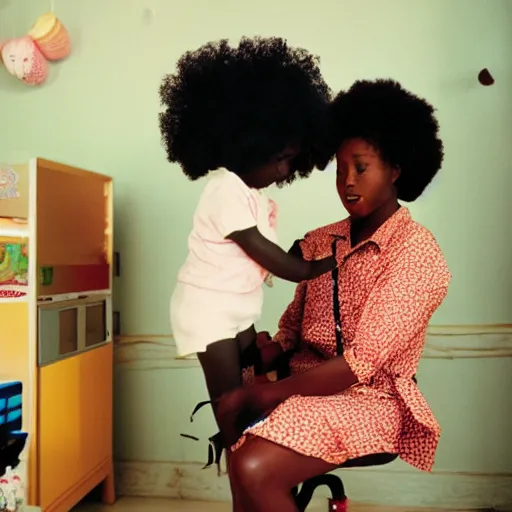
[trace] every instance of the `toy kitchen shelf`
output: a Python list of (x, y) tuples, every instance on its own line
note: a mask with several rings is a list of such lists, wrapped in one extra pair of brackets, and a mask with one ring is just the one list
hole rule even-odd
[(104, 175), (37, 158), (20, 165), (0, 164), (0, 375), (23, 383), (23, 430), (29, 433), (26, 449), (21, 457), (27, 468), (25, 476), (29, 505), (40, 507), (43, 512), (67, 512), (90, 491), (102, 482), (104, 503), (115, 501), (112, 453), (112, 393), (113, 371), (112, 320), (112, 261), (113, 251), (112, 179)]

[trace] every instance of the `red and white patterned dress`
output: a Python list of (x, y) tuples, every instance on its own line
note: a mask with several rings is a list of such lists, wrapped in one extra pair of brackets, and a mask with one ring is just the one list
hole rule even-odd
[[(413, 380), (423, 349), (429, 320), (445, 297), (451, 276), (442, 253), (432, 234), (428, 230), (412, 220), (407, 209), (402, 207), (366, 241), (351, 249), (349, 219), (318, 229), (307, 234), (301, 245), (305, 259), (319, 259), (332, 254), (333, 239), (339, 238), (337, 249), (339, 265), (339, 303), (345, 359), (359, 380), (358, 384), (336, 395), (324, 397), (294, 396), (284, 402), (265, 420), (250, 428), (233, 449), (240, 448), (248, 434), (261, 437), (305, 455), (319, 458), (339, 466), (347, 460), (377, 453), (398, 453), (403, 460), (422, 470), (431, 471), (440, 434), (440, 428), (429, 406)], [(296, 350), (290, 364), (292, 374), (297, 374), (336, 356), (336, 341), (332, 276), (328, 273), (315, 280), (298, 284), (293, 300), (281, 318), (275, 339), (286, 350)]]

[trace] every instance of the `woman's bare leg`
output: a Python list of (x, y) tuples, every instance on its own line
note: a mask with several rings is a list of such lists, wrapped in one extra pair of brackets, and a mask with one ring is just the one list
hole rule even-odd
[(231, 469), (232, 464), (231, 463), (232, 453), (227, 449), (227, 463), (228, 475), (230, 484), (230, 488), (232, 496), (232, 512), (253, 512), (253, 509), (249, 507), (248, 503), (243, 499), (244, 497), (240, 490), (239, 485)]
[(249, 512), (299, 512), (291, 493), (292, 488), (308, 479), (335, 470), (336, 466), (319, 459), (303, 456), (291, 450), (258, 437), (250, 437), (241, 448), (232, 454), (230, 471), (233, 475), (235, 486), (242, 502), (246, 504)]

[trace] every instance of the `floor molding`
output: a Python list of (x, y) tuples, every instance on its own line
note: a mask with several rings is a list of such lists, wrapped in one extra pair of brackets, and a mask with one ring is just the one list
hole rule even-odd
[[(512, 475), (472, 474), (464, 474), (445, 472), (427, 474), (416, 471), (390, 471), (375, 469), (352, 469), (341, 472), (349, 499), (354, 502), (402, 507), (420, 507), (450, 509), (492, 509), (502, 511), (512, 511)], [(200, 464), (188, 463), (154, 462), (137, 462), (123, 461), (116, 464), (116, 478), (119, 495), (155, 497), (206, 501), (229, 501), (230, 497), (228, 482), (225, 475), (219, 478), (214, 467), (203, 471)], [(316, 500), (328, 495), (323, 491), (318, 490)]]

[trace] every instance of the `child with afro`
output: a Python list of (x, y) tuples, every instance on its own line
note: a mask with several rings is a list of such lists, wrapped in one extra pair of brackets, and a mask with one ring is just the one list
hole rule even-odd
[(330, 99), (330, 90), (322, 78), (316, 58), (303, 49), (291, 47), (281, 38), (243, 38), (237, 47), (230, 46), (226, 40), (207, 44), (180, 57), (175, 73), (165, 77), (160, 89), (161, 101), (164, 109), (159, 118), (163, 144), (170, 162), (179, 164), (185, 175), (192, 180), (209, 177), (194, 214), (193, 227), (188, 240), (189, 254), (179, 272), (178, 281), (171, 300), (171, 323), (179, 356), (197, 355), (204, 373), (213, 408), (222, 394), (242, 385), (242, 368), (254, 365), (258, 373), (267, 371), (256, 343), (254, 324), (260, 317), (263, 299), (263, 285), (270, 274), (294, 282), (311, 280), (335, 268), (336, 262), (333, 256), (309, 262), (293, 252), (287, 253), (277, 245), (275, 204), (266, 197), (262, 190), (273, 184), (281, 185), (292, 182), (296, 177), (307, 177), (315, 166), (321, 168), (326, 165), (321, 160)]

